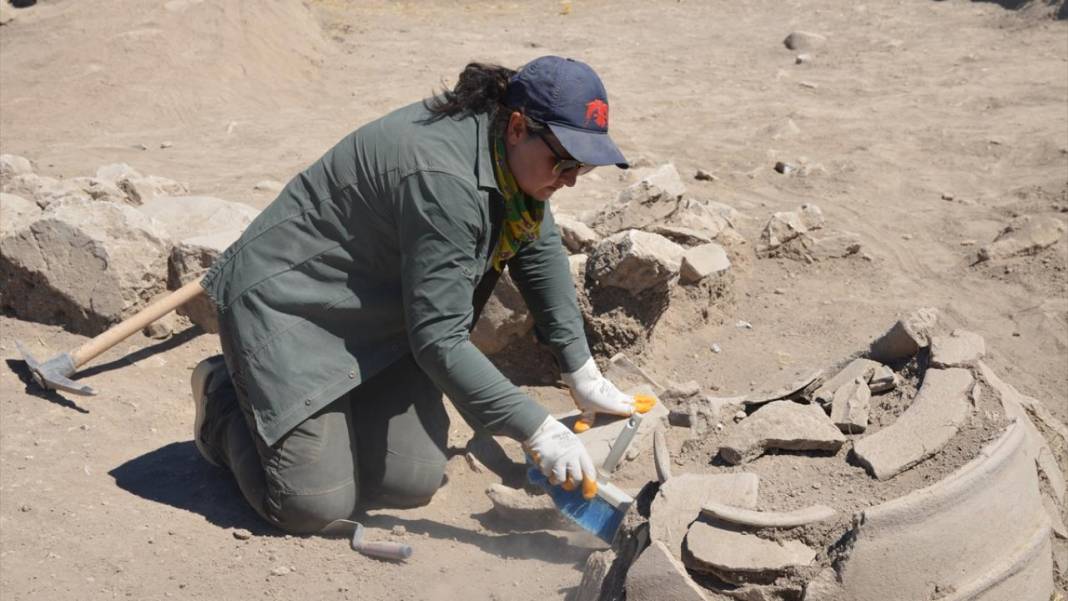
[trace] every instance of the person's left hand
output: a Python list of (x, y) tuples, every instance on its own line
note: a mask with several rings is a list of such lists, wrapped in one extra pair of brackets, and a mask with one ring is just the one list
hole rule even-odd
[(578, 408), (582, 411), (582, 415), (575, 425), (575, 431), (580, 432), (589, 428), (593, 423), (596, 413), (605, 413), (624, 416), (629, 416), (635, 412), (646, 413), (655, 403), (654, 399), (643, 397), (635, 398), (620, 391), (613, 383), (603, 376), (592, 357), (584, 365), (574, 372), (562, 374), (562, 378), (569, 388), (573, 399)]

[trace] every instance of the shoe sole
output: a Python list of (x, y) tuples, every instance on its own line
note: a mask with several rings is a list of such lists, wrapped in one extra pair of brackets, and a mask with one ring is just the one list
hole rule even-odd
[(213, 465), (219, 466), (218, 462), (214, 459), (212, 454), (200, 439), (200, 434), (206, 414), (206, 407), (207, 401), (206, 386), (208, 379), (221, 365), (225, 365), (223, 358), (219, 356), (206, 359), (197, 364), (191, 376), (191, 386), (195, 409), (195, 416), (193, 436), (194, 442), (198, 450), (204, 459)]

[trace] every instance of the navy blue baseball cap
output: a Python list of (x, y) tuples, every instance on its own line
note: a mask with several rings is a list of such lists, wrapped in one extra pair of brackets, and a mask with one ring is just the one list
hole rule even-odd
[(546, 124), (561, 144), (573, 158), (590, 165), (615, 165), (621, 168), (629, 168), (626, 158), (608, 135), (609, 109), (607, 94), (604, 85), (592, 68), (583, 62), (556, 56), (544, 56), (527, 63), (510, 79), (504, 102), (507, 107), (523, 112), (528, 117)]

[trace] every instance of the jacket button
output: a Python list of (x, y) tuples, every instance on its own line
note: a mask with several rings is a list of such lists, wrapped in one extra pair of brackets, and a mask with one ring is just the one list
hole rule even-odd
[(348, 373), (348, 377), (351, 379), (355, 379), (356, 376), (355, 371), (351, 371)]
[(308, 406), (310, 406), (312, 402), (310, 399), (306, 399), (305, 401), (305, 405)]

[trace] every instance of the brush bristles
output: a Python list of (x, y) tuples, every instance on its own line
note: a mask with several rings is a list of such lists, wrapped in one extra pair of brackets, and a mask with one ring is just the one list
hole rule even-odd
[(586, 530), (594, 534), (606, 542), (611, 543), (622, 521), (623, 516), (627, 508), (625, 503), (615, 506), (598, 494), (591, 500), (584, 499), (580, 489), (566, 491), (560, 486), (552, 486), (536, 467), (528, 469), (528, 479), (548, 493), (561, 513)]

